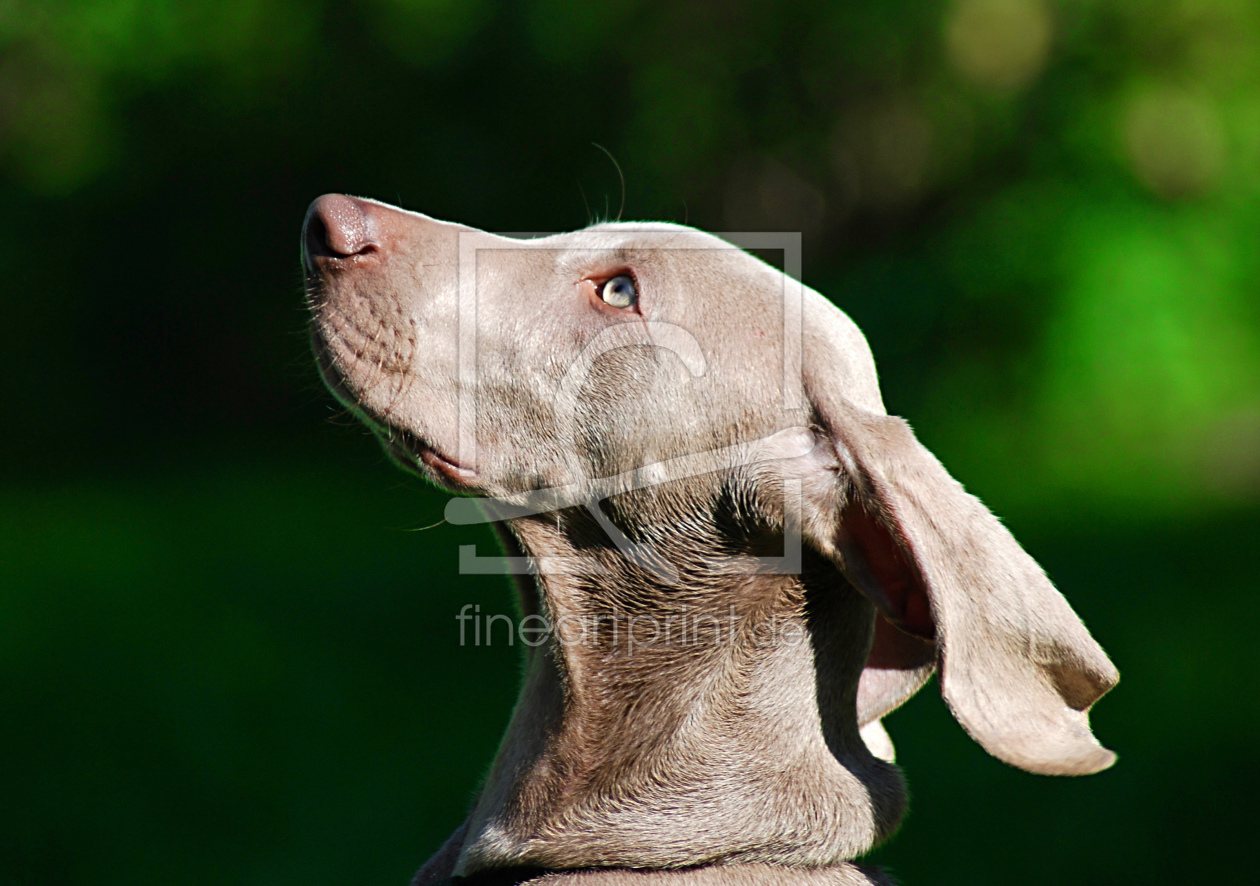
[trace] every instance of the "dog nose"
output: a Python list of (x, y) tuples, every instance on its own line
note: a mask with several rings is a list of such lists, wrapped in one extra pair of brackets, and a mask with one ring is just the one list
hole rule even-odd
[(381, 247), (377, 239), (371, 204), (345, 195), (327, 194), (316, 199), (308, 210), (303, 229), (303, 260), (308, 270), (314, 270), (322, 260), (339, 259), (372, 253)]

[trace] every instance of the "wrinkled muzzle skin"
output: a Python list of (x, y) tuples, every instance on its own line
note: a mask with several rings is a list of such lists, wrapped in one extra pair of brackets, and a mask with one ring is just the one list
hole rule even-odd
[[(556, 628), (528, 655), (521, 700), (468, 821), (452, 839), (436, 877), (513, 866), (561, 869), (600, 867), (666, 868), (751, 862), (788, 867), (842, 865), (892, 833), (905, 811), (905, 790), (880, 718), (907, 700), (939, 667), (943, 693), (956, 718), (989, 752), (1015, 766), (1048, 774), (1083, 774), (1107, 767), (1115, 757), (1091, 736), (1087, 710), (1118, 678), (1109, 660), (1039, 568), (981, 503), (963, 491), (899, 419), (885, 415), (870, 350), (857, 327), (823, 297), (722, 239), (677, 225), (615, 223), (529, 241), (500, 237), (367, 200), (329, 194), (312, 204), (303, 232), (303, 254), (319, 369), (338, 398), (374, 429), (396, 461), (448, 490), (480, 499), (511, 555), (529, 557), (537, 576), (517, 576), (522, 610)], [(478, 504), (458, 498), (447, 509), (452, 522), (476, 521)], [(629, 279), (634, 299), (608, 297)]]

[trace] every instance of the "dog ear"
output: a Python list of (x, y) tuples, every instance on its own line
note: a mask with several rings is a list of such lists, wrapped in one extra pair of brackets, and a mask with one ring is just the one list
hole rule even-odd
[(1111, 766), (1116, 756), (1097, 742), (1090, 730), (1087, 710), (1119, 680), (1115, 667), (1041, 569), (981, 501), (965, 492), (900, 419), (863, 410), (824, 389), (810, 396), (830, 450), (823, 460), (834, 474), (824, 511), (802, 521), (806, 538), (839, 566), (846, 578), (875, 604), (879, 613), (872, 650), (858, 688), (858, 719), (866, 732), (879, 730), (877, 719), (904, 702), (939, 665), (942, 693), (955, 718), (989, 753), (1024, 770), (1045, 774), (1088, 774)]

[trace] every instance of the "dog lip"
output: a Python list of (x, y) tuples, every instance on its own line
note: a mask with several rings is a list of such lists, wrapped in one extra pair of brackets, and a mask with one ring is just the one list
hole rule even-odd
[(409, 430), (390, 425), (383, 418), (379, 419), (366, 411), (356, 400), (320, 337), (318, 330), (313, 330), (313, 343), (316, 353), (318, 370), (324, 382), (337, 399), (378, 435), (391, 455), (405, 468), (416, 469), (422, 464), (441, 479), (452, 485), (463, 486), (475, 484), (479, 478), (476, 471), (462, 466), (440, 452), (436, 446)]
[(436, 447), (407, 430), (388, 434), (386, 444), (391, 454), (402, 463), (410, 465), (420, 462), (449, 483), (462, 486), (474, 483), (477, 479), (477, 474), (474, 470), (460, 466), (458, 463), (442, 454)]

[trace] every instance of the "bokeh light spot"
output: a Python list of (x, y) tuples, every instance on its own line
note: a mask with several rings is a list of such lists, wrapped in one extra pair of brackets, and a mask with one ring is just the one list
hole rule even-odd
[(1216, 110), (1208, 98), (1178, 88), (1156, 87), (1139, 92), (1123, 111), (1122, 130), (1125, 149), (1132, 169), (1141, 182), (1154, 193), (1165, 198), (1193, 197), (1208, 191), (1219, 179), (1225, 160), (1225, 138)]
[(945, 32), (947, 54), (954, 67), (974, 85), (997, 92), (1015, 91), (1030, 84), (1044, 67), (1052, 40), (1053, 26), (1049, 11), (1041, 0), (961, 0), (952, 9), (946, 21)]

